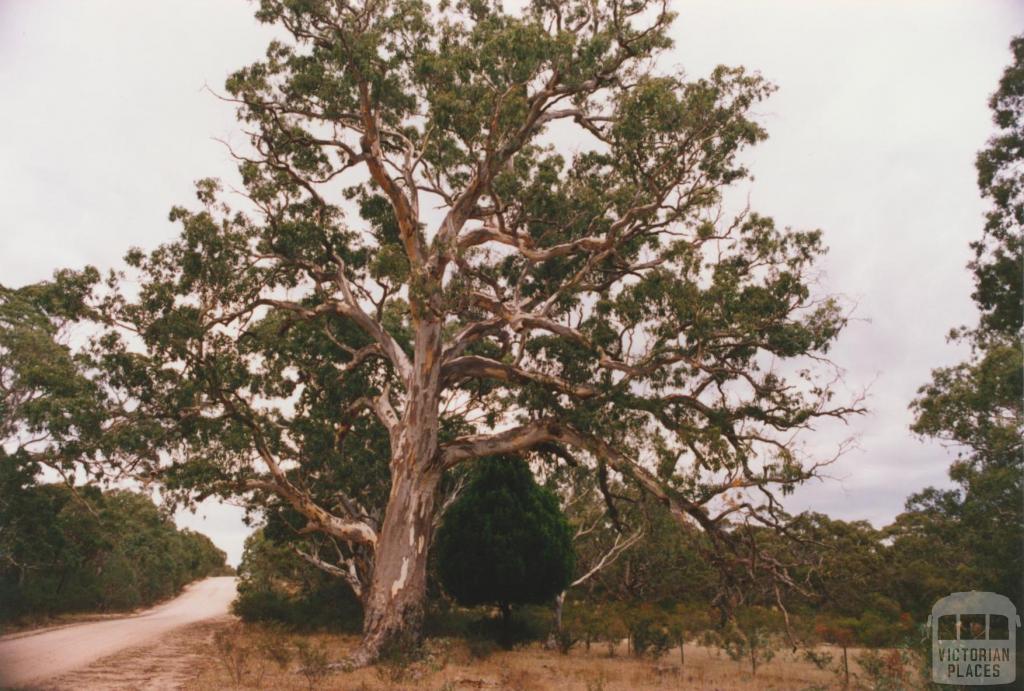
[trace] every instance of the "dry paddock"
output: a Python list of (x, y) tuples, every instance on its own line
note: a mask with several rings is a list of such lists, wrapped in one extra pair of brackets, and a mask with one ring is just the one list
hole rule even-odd
[[(353, 671), (338, 671), (319, 678), (303, 676), (295, 653), (282, 667), (259, 649), (276, 642), (292, 650), (299, 639), (333, 660), (342, 659), (358, 642), (353, 636), (321, 635), (290, 636), (285, 639), (268, 638), (264, 631), (252, 626), (237, 628), (237, 645), (250, 651), (240, 666), (216, 646), (209, 631), (205, 632), (205, 641), (195, 641), (206, 650), (202, 656), (190, 658), (192, 666), (185, 688), (194, 691), (210, 691), (229, 688), (272, 689), (324, 689), (354, 691), (424, 689), (439, 691), (465, 691), (471, 689), (597, 691), (629, 691), (645, 689), (702, 689), (726, 691), (842, 689), (839, 677), (832, 671), (818, 669), (798, 652), (780, 651), (753, 676), (748, 665), (730, 659), (718, 649), (686, 645), (685, 664), (680, 664), (678, 647), (657, 661), (627, 656), (624, 644), (617, 647), (615, 656), (609, 657), (607, 644), (593, 645), (589, 651), (581, 646), (565, 655), (534, 645), (509, 651), (499, 650), (482, 658), (474, 656), (464, 641), (446, 639), (430, 641), (430, 654), (420, 661), (385, 664)], [(854, 662), (851, 670), (856, 676), (859, 670)], [(851, 651), (851, 660), (855, 659), (859, 651)], [(834, 654), (836, 663), (842, 654)]]

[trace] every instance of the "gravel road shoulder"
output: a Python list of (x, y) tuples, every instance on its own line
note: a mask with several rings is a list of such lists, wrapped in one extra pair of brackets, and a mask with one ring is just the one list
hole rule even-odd
[(183, 688), (193, 681), (208, 662), (214, 634), (217, 629), (231, 624), (235, 619), (230, 616), (222, 616), (181, 628), (143, 646), (132, 648), (102, 659), (86, 667), (50, 680), (37, 687), (43, 691), (115, 691), (128, 690), (151, 691), (170, 691)]

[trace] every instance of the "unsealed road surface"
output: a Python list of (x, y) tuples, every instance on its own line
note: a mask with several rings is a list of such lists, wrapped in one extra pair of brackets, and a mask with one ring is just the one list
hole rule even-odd
[(188, 586), (183, 594), (175, 599), (138, 614), (115, 619), (77, 624), (0, 638), (0, 687), (36, 685), (46, 680), (87, 665), (94, 661), (132, 647), (142, 646), (181, 627), (208, 619), (225, 615), (236, 592), (236, 581), (232, 576), (206, 579)]

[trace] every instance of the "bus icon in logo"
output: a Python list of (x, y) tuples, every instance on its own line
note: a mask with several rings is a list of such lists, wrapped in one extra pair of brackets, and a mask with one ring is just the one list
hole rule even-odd
[(932, 642), (932, 679), (935, 683), (980, 686), (1012, 683), (1015, 679), (1016, 630), (1021, 624), (1014, 605), (1008, 598), (994, 593), (973, 591), (954, 593), (936, 602), (929, 618)]

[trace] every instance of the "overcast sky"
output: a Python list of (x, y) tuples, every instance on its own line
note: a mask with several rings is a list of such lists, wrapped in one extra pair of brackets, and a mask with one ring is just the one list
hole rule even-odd
[[(870, 386), (869, 412), (842, 431), (826, 430), (811, 446), (825, 448), (842, 436), (855, 435), (859, 444), (830, 470), (833, 479), (801, 488), (787, 505), (793, 510), (809, 508), (846, 519), (867, 519), (881, 527), (901, 511), (906, 495), (929, 485), (944, 485), (951, 452), (910, 434), (907, 405), (932, 368), (957, 362), (964, 353), (943, 340), (950, 327), (973, 321), (968, 243), (979, 235), (984, 206), (977, 192), (973, 159), (993, 130), (986, 102), (1009, 58), (1008, 40), (1024, 28), (1024, 3), (1017, 0), (676, 0), (675, 50), (665, 62), (700, 77), (720, 63), (756, 68), (780, 88), (757, 112), (771, 138), (747, 156), (757, 180), (744, 190), (755, 209), (788, 226), (824, 229), (829, 250), (822, 285), (856, 305), (856, 318), (832, 352), (851, 390)], [(233, 164), (217, 138), (242, 143), (232, 109), (203, 88), (220, 89), (228, 73), (260, 57), (272, 31), (252, 20), (252, 4), (238, 0), (110, 1), (0, 0), (0, 284), (15, 286), (47, 278), (57, 267), (115, 267), (128, 246), (154, 247), (177, 233), (166, 217), (172, 204), (193, 202), (192, 181), (205, 176), (233, 177)], [(237, 508), (207, 503), (195, 515), (179, 512), (178, 522), (205, 532), (237, 562), (247, 529)]]

